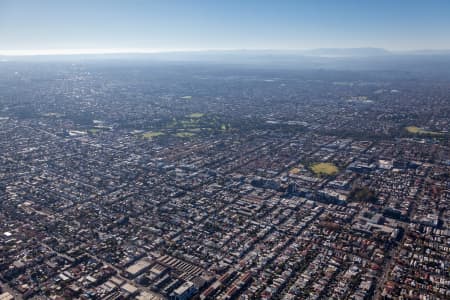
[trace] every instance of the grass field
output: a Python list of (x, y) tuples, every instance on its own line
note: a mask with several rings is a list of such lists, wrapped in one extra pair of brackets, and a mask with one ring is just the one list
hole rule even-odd
[(175, 136), (183, 138), (187, 138), (195, 136), (195, 133), (189, 132), (179, 132), (175, 134)]
[(200, 118), (204, 116), (204, 114), (202, 113), (193, 113), (187, 116), (190, 118)]
[(150, 132), (143, 133), (142, 137), (148, 139), (152, 139), (152, 138), (164, 135), (164, 133), (162, 132), (156, 132), (148, 131)]
[(421, 128), (414, 126), (407, 126), (409, 127), (405, 127), (405, 130), (410, 133), (414, 134), (425, 135), (442, 135), (442, 133), (431, 131), (425, 130)]
[(339, 170), (338, 169), (334, 164), (330, 163), (316, 163), (311, 166), (311, 170), (317, 175), (333, 175), (337, 173), (338, 173)]

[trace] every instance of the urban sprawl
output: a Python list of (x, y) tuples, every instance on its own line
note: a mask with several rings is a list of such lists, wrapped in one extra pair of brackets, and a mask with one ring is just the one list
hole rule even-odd
[(305, 71), (229, 66), (125, 62), (87, 61), (83, 63), (48, 62), (24, 63), (0, 62), (0, 299), (402, 299), (450, 299), (450, 143), (450, 85), (448, 80), (415, 76), (409, 73), (317, 70)]

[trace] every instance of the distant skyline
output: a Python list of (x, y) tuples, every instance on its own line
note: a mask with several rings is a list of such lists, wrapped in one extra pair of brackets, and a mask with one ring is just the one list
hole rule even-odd
[(396, 51), (428, 49), (450, 49), (450, 39), (447, 32), (450, 27), (450, 1), (440, 0), (419, 1), (415, 0), (376, 0), (316, 0), (312, 1), (292, 0), (279, 1), (251, 0), (210, 0), (125, 0), (78, 0), (74, 1), (40, 0), (0, 0), (0, 54), (7, 55), (99, 53), (153, 52), (248, 49), (299, 50), (304, 49), (377, 47)]

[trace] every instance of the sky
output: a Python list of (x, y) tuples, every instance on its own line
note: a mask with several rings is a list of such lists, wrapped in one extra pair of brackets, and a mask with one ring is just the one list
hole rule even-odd
[(0, 0), (0, 54), (35, 54), (51, 52), (140, 52), (188, 50), (241, 49), (300, 49), (333, 48), (377, 47), (393, 50), (436, 49), (450, 49), (450, 0), (255, 0)]

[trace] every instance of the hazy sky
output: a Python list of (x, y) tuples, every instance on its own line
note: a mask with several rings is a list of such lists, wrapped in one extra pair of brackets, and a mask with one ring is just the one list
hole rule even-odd
[(161, 50), (170, 49), (306, 49), (328, 47), (382, 47), (395, 50), (414, 49), (450, 49), (450, 0), (284, 0), (140, 0), (0, 0), (0, 53), (13, 50), (32, 51), (71, 49), (146, 49)]

